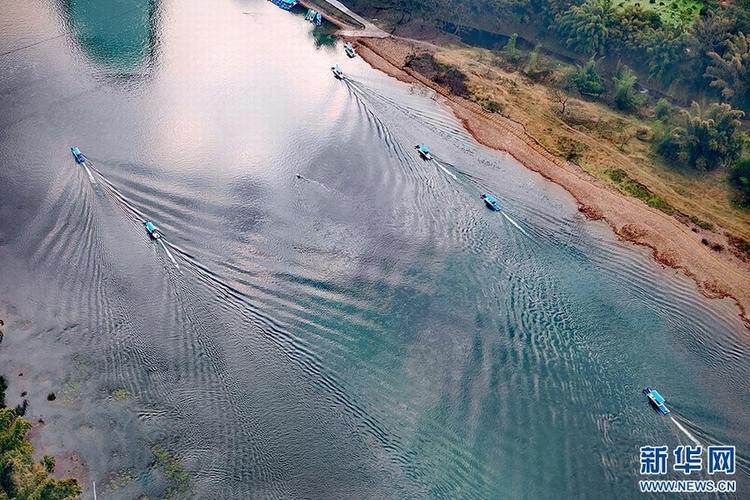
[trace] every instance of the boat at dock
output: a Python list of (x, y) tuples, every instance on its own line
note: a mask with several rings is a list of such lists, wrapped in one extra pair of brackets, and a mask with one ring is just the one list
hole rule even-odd
[(283, 9), (288, 11), (295, 7), (299, 3), (298, 0), (269, 0), (269, 1)]
[(492, 209), (494, 211), (500, 211), (501, 209), (496, 198), (490, 194), (483, 194), (480, 198), (484, 201), (488, 208)]
[(354, 47), (352, 43), (345, 43), (343, 46), (344, 49), (346, 54), (349, 58), (353, 58), (356, 57), (356, 52)]
[(418, 151), (420, 155), (423, 159), (428, 160), (432, 160), (432, 156), (428, 148), (423, 144), (419, 144), (414, 147), (418, 150)]
[(331, 70), (336, 78), (340, 80), (344, 78), (344, 76), (343, 72), (339, 66), (337, 65), (336, 65), (331, 68)]
[(308, 9), (304, 19), (318, 26), (322, 26), (322, 17), (321, 13), (318, 12), (313, 9)]
[(643, 389), (643, 393), (647, 396), (651, 404), (660, 412), (665, 415), (670, 413), (670, 410), (666, 407), (665, 403), (665, 399), (654, 389), (648, 387)]
[(148, 221), (147, 220), (144, 224), (146, 230), (150, 237), (154, 239), (155, 240), (160, 239), (162, 236), (158, 229), (156, 228), (152, 222)]

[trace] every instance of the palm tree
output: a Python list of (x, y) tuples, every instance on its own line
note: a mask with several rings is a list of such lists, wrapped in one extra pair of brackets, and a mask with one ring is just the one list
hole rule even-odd
[(727, 49), (722, 56), (715, 52), (708, 52), (713, 64), (706, 69), (706, 76), (713, 79), (710, 85), (721, 89), (721, 96), (742, 109), (750, 111), (750, 38), (741, 32), (725, 42)]
[(589, 55), (604, 55), (612, 19), (613, 9), (611, 0), (586, 0), (582, 5), (572, 7), (566, 12), (557, 17), (558, 24), (557, 29), (561, 36), (566, 37), (567, 46), (578, 52)]

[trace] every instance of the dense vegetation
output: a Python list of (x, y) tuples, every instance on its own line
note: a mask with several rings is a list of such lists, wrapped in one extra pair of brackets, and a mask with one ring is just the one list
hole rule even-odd
[(35, 461), (32, 457), (34, 449), (25, 436), (31, 428), (31, 423), (19, 416), (16, 410), (5, 406), (5, 390), (7, 386), (3, 377), (0, 377), (0, 500), (22, 499), (27, 500), (69, 500), (79, 498), (82, 491), (76, 479), (57, 480), (48, 475), (54, 471), (55, 463), (54, 458), (45, 456), (41, 461)]
[[(506, 60), (516, 64), (529, 77), (528, 66), (539, 72), (538, 55), (540, 41), (548, 55), (568, 61), (577, 61), (577, 68), (556, 86), (562, 90), (600, 98), (622, 112), (648, 118), (654, 113), (643, 109), (650, 96), (667, 98), (654, 108), (659, 121), (655, 125), (654, 149), (672, 166), (703, 171), (723, 169), (737, 191), (736, 202), (749, 205), (747, 163), (742, 164), (744, 138), (742, 120), (750, 110), (750, 0), (722, 1), (706, 0), (427, 0), (420, 2), (409, 0), (347, 0), (356, 9), (389, 21), (395, 29), (414, 20), (425, 19), (460, 33), (462, 29), (472, 28), (494, 33), (522, 33), (526, 47), (532, 39), (538, 46), (530, 55), (519, 50), (521, 39), (514, 35), (501, 52)], [(650, 87), (650, 92), (638, 84), (639, 80)]]

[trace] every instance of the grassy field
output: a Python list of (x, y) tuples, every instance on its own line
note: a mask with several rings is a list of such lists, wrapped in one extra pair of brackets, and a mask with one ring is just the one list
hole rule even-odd
[(691, 25), (694, 19), (699, 16), (700, 10), (707, 4), (699, 0), (624, 0), (616, 1), (612, 4), (620, 7), (624, 7), (628, 5), (638, 5), (645, 10), (651, 10), (657, 12), (660, 16), (663, 22), (677, 26), (683, 27)]
[[(672, 168), (652, 151), (652, 120), (642, 119), (617, 112), (600, 102), (572, 97), (566, 102), (566, 113), (562, 115), (560, 98), (546, 85), (535, 83), (517, 71), (510, 71), (498, 55), (485, 49), (453, 46), (441, 49), (435, 55), (436, 61), (456, 67), (467, 75), (467, 86), (474, 99), (486, 107), (490, 106), (505, 116), (519, 123), (548, 150), (564, 158), (571, 159), (592, 175), (611, 184), (624, 193), (641, 199), (651, 206), (678, 217), (702, 230), (709, 230), (717, 225), (750, 242), (750, 211), (738, 208), (730, 202), (731, 191), (723, 171), (701, 173)], [(555, 71), (559, 76), (569, 69), (557, 64)]]

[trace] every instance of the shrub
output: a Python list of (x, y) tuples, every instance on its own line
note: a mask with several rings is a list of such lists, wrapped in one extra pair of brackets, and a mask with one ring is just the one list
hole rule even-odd
[(559, 149), (563, 156), (569, 161), (575, 162), (581, 157), (583, 153), (590, 148), (585, 144), (567, 137), (562, 137), (558, 142)]
[(593, 57), (584, 67), (579, 67), (570, 74), (568, 78), (581, 94), (585, 94), (599, 96), (605, 91), (604, 82), (596, 70), (596, 63)]
[(635, 92), (634, 87), (637, 78), (630, 68), (625, 66), (618, 72), (618, 76), (613, 78), (616, 88), (614, 102), (617, 109), (628, 112), (637, 111), (644, 104), (646, 97)]
[(737, 190), (740, 196), (740, 204), (750, 205), (750, 160), (745, 159), (733, 166), (730, 172), (729, 179), (730, 184)]
[(493, 100), (486, 100), (481, 103), (484, 109), (492, 113), (500, 113), (505, 109), (503, 104)]
[(657, 102), (655, 109), (655, 114), (656, 118), (662, 120), (666, 119), (670, 117), (672, 112), (672, 106), (666, 99), (662, 98)]
[(516, 42), (518, 37), (517, 33), (513, 33), (510, 38), (503, 50), (504, 54), (508, 61), (513, 63), (517, 63), (522, 59), (522, 54), (516, 47)]

